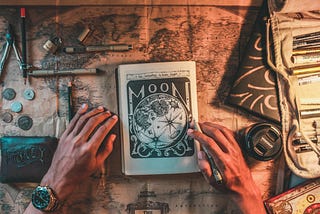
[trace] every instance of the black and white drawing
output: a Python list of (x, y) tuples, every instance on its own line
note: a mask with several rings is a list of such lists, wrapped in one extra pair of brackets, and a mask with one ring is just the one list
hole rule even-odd
[(191, 120), (198, 120), (196, 77), (196, 69), (195, 62), (187, 61), (174, 62), (147, 63), (120, 65), (118, 69), (118, 79), (119, 113), (121, 134), (122, 166), (123, 172), (127, 175), (166, 174), (187, 173), (198, 172), (197, 157), (198, 143), (186, 135)]
[(186, 134), (190, 118), (192, 117), (190, 110), (191, 108), (189, 100), (190, 98), (190, 81), (185, 78), (163, 80), (139, 80), (128, 82), (128, 104), (129, 109), (133, 109), (133, 114), (128, 115), (130, 131), (130, 154), (132, 158), (138, 158), (177, 157), (193, 155), (194, 151), (193, 140), (189, 139)]

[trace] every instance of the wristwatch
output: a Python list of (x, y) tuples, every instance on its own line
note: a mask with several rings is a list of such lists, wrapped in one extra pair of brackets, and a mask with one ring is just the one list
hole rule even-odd
[(42, 186), (38, 185), (34, 190), (32, 194), (32, 203), (34, 207), (42, 211), (48, 212), (52, 212), (56, 210), (58, 208), (59, 202), (53, 190), (48, 186)]

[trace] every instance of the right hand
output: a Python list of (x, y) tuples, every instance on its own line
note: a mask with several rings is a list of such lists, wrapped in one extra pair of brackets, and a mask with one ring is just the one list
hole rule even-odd
[(188, 135), (201, 143), (201, 146), (206, 148), (209, 154), (213, 159), (217, 168), (221, 174), (223, 179), (223, 186), (217, 185), (213, 176), (209, 161), (207, 159), (206, 154), (202, 151), (199, 152), (198, 157), (198, 161), (199, 167), (207, 181), (213, 186), (221, 190), (222, 187), (231, 193), (231, 197), (238, 203), (241, 209), (247, 213), (265, 213), (263, 204), (259, 188), (256, 185), (251, 175), (251, 173), (246, 163), (239, 146), (232, 131), (223, 126), (208, 122), (200, 124), (203, 133), (190, 129), (188, 131)]

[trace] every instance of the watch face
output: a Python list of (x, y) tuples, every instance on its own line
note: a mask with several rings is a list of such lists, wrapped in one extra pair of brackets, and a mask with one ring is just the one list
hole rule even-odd
[(48, 206), (50, 202), (50, 194), (47, 188), (45, 187), (38, 186), (33, 192), (32, 195), (32, 203), (35, 208), (42, 210), (48, 207)]

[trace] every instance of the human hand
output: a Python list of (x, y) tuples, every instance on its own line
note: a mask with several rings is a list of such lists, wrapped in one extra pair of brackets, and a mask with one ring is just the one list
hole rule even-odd
[[(87, 112), (88, 108), (87, 104), (83, 104), (72, 120), (60, 139), (50, 167), (40, 183), (41, 187), (47, 185), (53, 189), (57, 198), (61, 202), (65, 201), (79, 184), (95, 172), (103, 165), (104, 161), (109, 155), (111, 153), (116, 136), (115, 134), (108, 134), (117, 122), (118, 118), (116, 115), (112, 115), (110, 111), (105, 110), (103, 107), (99, 107)], [(35, 209), (30, 202), (30, 204), (24, 213), (43, 213), (40, 211)]]
[(110, 131), (116, 123), (118, 119), (116, 115), (112, 115), (110, 111), (106, 111), (103, 107), (99, 107), (87, 112), (88, 107), (85, 103), (78, 111), (61, 137), (50, 167), (48, 171), (42, 180), (40, 185), (48, 185), (55, 191), (58, 198), (63, 201), (70, 195), (76, 186), (95, 172), (100, 168), (113, 149), (113, 142), (115, 141), (116, 135), (112, 134), (108, 135)]
[[(212, 173), (209, 161), (207, 159), (206, 155), (203, 151), (199, 151), (198, 156), (198, 161), (199, 167), (205, 178), (210, 184), (219, 189), (225, 189), (232, 193), (231, 197), (238, 203), (240, 208), (246, 213), (265, 213), (259, 189), (255, 184), (251, 175), (251, 173), (243, 157), (239, 146), (232, 131), (223, 126), (212, 123), (207, 122), (200, 124), (203, 133), (190, 129), (188, 131), (188, 135), (198, 141), (202, 147), (205, 147), (207, 151), (214, 161), (217, 169), (219, 170), (223, 179), (223, 186), (217, 184)], [(255, 200), (255, 204), (251, 202)]]

